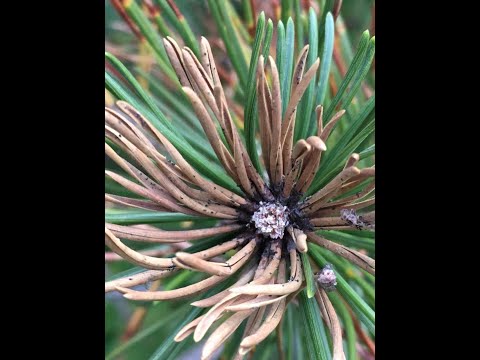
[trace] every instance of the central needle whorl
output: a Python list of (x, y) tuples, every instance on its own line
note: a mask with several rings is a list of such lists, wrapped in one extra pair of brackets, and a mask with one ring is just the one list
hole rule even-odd
[(289, 225), (289, 219), (288, 221), (289, 211), (287, 207), (277, 202), (260, 202), (260, 208), (252, 215), (252, 220), (255, 224), (255, 226), (260, 233), (273, 239), (283, 238), (285, 228)]

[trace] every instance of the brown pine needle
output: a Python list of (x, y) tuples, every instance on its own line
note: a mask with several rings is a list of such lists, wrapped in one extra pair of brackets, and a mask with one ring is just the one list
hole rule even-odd
[(144, 197), (153, 201), (166, 208), (172, 212), (177, 212), (186, 214), (199, 215), (196, 211), (193, 211), (185, 207), (179, 205), (175, 202), (168, 199), (169, 196), (163, 196), (164, 192), (159, 189), (145, 188), (111, 171), (106, 170), (105, 173), (108, 176), (113, 180), (128, 190), (136, 194)]
[(157, 229), (153, 230), (149, 229), (140, 229), (129, 226), (125, 226), (106, 223), (106, 227), (114, 234), (118, 237), (130, 240), (155, 243), (170, 243), (195, 240), (214, 235), (231, 232), (239, 229), (243, 227), (243, 225), (235, 224), (225, 225), (211, 228), (190, 230), (178, 230), (174, 231)]
[(293, 149), (291, 157), (295, 160), (302, 159), (311, 151), (312, 147), (310, 143), (303, 139), (300, 139), (295, 145)]
[(183, 252), (177, 252), (175, 255), (177, 260), (186, 265), (197, 271), (200, 271), (208, 274), (222, 276), (226, 276), (231, 275), (232, 271), (229, 266), (225, 263), (221, 263), (211, 262), (201, 259), (195, 255)]
[(295, 243), (298, 251), (304, 253), (308, 251), (307, 240), (307, 236), (302, 230), (295, 228), (293, 229), (294, 239)]
[(302, 253), (306, 253), (308, 250), (307, 240), (306, 242), (307, 237), (303, 231), (299, 229), (288, 226), (287, 230), (292, 238), (293, 242), (295, 243), (296, 247), (297, 250)]
[(320, 216), (328, 216), (333, 214), (337, 214), (343, 209), (356, 210), (360, 210), (375, 204), (375, 197), (374, 197), (358, 202), (354, 203), (350, 203), (346, 205), (342, 205), (338, 207), (333, 207), (332, 209), (328, 208), (322, 209), (313, 214), (313, 215), (317, 217)]
[(291, 125), (289, 127), (285, 136), (285, 140), (283, 144), (282, 155), (283, 160), (284, 164), (283, 165), (284, 169), (283, 170), (285, 174), (289, 173), (292, 167), (292, 156), (293, 140), (295, 123), (296, 109), (294, 113), (292, 116), (294, 118)]
[(167, 277), (175, 273), (178, 269), (169, 269), (165, 270), (150, 270), (144, 271), (140, 273), (110, 281), (105, 283), (105, 293), (109, 292), (114, 291), (119, 287), (125, 287), (123, 288), (131, 287), (143, 284), (163, 278)]
[(265, 92), (266, 80), (264, 71), (264, 60), (263, 55), (260, 55), (258, 63), (257, 72), (257, 89), (259, 120), (259, 128), (262, 150), (262, 155), (266, 169), (269, 171), (270, 167), (270, 163), (271, 139), (271, 124), (269, 107), (267, 105), (267, 100)]
[(205, 315), (202, 315), (192, 321), (183, 327), (177, 334), (174, 339), (175, 342), (180, 342), (187, 338), (188, 336), (194, 332), (197, 325), (198, 325)]
[(315, 109), (317, 121), (317, 136), (320, 137), (321, 137), (321, 133), (323, 132), (323, 110), (324, 110), (322, 105), (318, 105)]
[(216, 256), (223, 254), (228, 251), (239, 247), (244, 245), (247, 240), (239, 237), (214, 246), (202, 251), (193, 254), (197, 256), (202, 259), (210, 259)]
[(225, 310), (228, 306), (236, 301), (239, 296), (238, 294), (230, 294), (215, 305), (207, 312), (201, 321), (197, 326), (194, 332), (194, 341), (198, 342), (203, 339), (204, 336), (213, 323), (223, 314)]
[[(169, 249), (154, 249), (150, 250), (140, 251), (139, 252), (144, 255), (156, 257), (169, 255), (171, 253), (172, 249), (168, 248)], [(118, 261), (125, 261), (125, 259), (121, 256), (113, 252), (106, 252), (105, 255), (105, 261), (106, 263)]]
[(329, 329), (332, 336), (333, 350), (333, 360), (346, 360), (345, 355), (343, 350), (342, 337), (342, 330), (339, 319), (331, 302), (329, 299), (327, 294), (324, 289), (320, 288), (315, 292), (315, 297), (317, 301), (322, 312), (323, 317), (328, 326)]
[(334, 114), (330, 120), (324, 128), (320, 136), (321, 139), (325, 142), (326, 142), (333, 129), (336, 124), (342, 117), (345, 113), (345, 110), (341, 110)]
[(177, 188), (189, 196), (196, 200), (207, 201), (212, 198), (208, 194), (200, 190), (195, 189), (185, 183), (185, 178), (175, 173), (172, 168), (171, 164), (161, 161), (156, 161), (157, 169), (155, 169), (155, 165), (148, 157), (145, 153), (143, 153), (131, 143), (122, 138), (120, 134), (112, 130), (107, 136), (113, 135), (114, 142), (122, 148), (122, 150), (131, 156), (148, 172), (154, 177), (162, 177), (166, 176), (170, 181), (166, 184), (161, 185), (150, 178), (144, 173), (122, 158), (106, 145), (106, 151), (107, 155), (145, 187), (161, 193), (165, 197), (175, 202), (175, 198), (169, 195), (169, 190), (172, 186)]
[(367, 168), (361, 169), (361, 170), (360, 174), (352, 178), (351, 179), (352, 182), (358, 182), (358, 183), (370, 177), (375, 177), (375, 167), (369, 167), (371, 168)]
[[(179, 167), (168, 162), (167, 158), (163, 155), (159, 153), (155, 147), (147, 137), (136, 127), (124, 117), (117, 112), (110, 109), (106, 108), (105, 117), (106, 123), (110, 125), (110, 132), (112, 128), (119, 134), (112, 133), (117, 137), (120, 133), (125, 137), (144, 153), (159, 163), (166, 165), (165, 169), (185, 181), (188, 181), (183, 174)], [(123, 148), (123, 144), (119, 143), (116, 138), (110, 138)]]
[[(263, 317), (266, 309), (266, 307), (261, 307), (253, 312), (252, 315), (249, 316), (242, 338), (246, 337), (258, 330), (261, 325), (263, 321)], [(246, 349), (239, 347), (238, 351), (234, 359), (235, 360), (241, 360), (244, 356), (250, 349)], [(253, 351), (250, 353), (253, 354)]]
[(240, 311), (258, 308), (263, 307), (270, 304), (275, 303), (285, 298), (288, 295), (278, 296), (280, 297), (275, 297), (268, 295), (264, 295), (266, 296), (259, 296), (252, 300), (238, 304), (226, 307), (226, 310), (231, 311)]
[(319, 167), (322, 152), (327, 150), (325, 143), (317, 136), (312, 136), (307, 139), (307, 143), (311, 146), (311, 150), (305, 158), (303, 165), (303, 170), (299, 178), (295, 187), (299, 193), (303, 193), (309, 188)]
[(282, 143), (285, 142), (286, 135), (290, 127), (294, 118), (294, 113), (305, 91), (310, 83), (314, 78), (318, 69), (321, 60), (317, 58), (313, 65), (310, 67), (301, 80), (301, 81), (295, 84), (295, 88), (292, 90), (292, 94), (285, 113), (284, 120), (282, 124)]
[(266, 284), (268, 285), (260, 284), (261, 285), (253, 284), (249, 284), (239, 287), (231, 289), (230, 291), (236, 293), (251, 295), (282, 295), (289, 294), (297, 290), (301, 287), (303, 278), (302, 275), (301, 263), (297, 257), (296, 268), (291, 270), (291, 274), (292, 280), (284, 284)]
[(272, 57), (269, 55), (269, 63), (271, 68), (272, 80), (271, 124), (272, 134), (270, 154), (269, 165), (270, 163), (270, 172), (272, 175), (271, 181), (274, 186), (278, 186), (283, 174), (282, 146), (281, 142), (282, 110), (281, 95), (279, 75), (276, 65)]
[(171, 64), (175, 71), (179, 79), (181, 86), (188, 86), (192, 87), (193, 86), (190, 81), (187, 74), (183, 64), (182, 55), (181, 49), (179, 48), (177, 43), (172, 38), (167, 36), (163, 41), (164, 47)]
[(339, 187), (346, 181), (352, 177), (359, 174), (360, 170), (355, 167), (350, 167), (345, 169), (324, 187), (316, 193), (301, 206), (305, 215), (311, 214), (318, 210), (322, 204), (329, 200), (327, 196)]
[[(131, 300), (166, 300), (186, 297), (197, 294), (208, 289), (225, 280), (229, 276), (217, 276), (215, 275), (194, 284), (185, 287), (172, 290), (152, 292), (147, 292), (135, 291), (127, 288), (117, 287), (118, 291), (125, 293), (124, 297)], [(256, 241), (253, 239), (227, 262), (231, 265), (232, 273), (234, 273), (249, 260), (256, 246)]]
[(193, 79), (213, 111), (217, 114), (218, 112), (218, 108), (216, 105), (215, 99), (213, 95), (213, 89), (214, 85), (212, 80), (202, 65), (193, 52), (187, 47), (182, 48), (182, 55), (184, 63), (186, 67), (187, 72), (190, 76), (189, 77)]
[[(306, 59), (308, 54), (309, 49), (309, 45), (307, 44), (301, 50), (294, 68), (292, 82), (292, 93), (294, 92), (299, 85), (303, 77), (303, 74), (306, 63)], [(285, 113), (287, 115), (285, 118), (289, 117), (287, 110)]]
[(238, 132), (230, 113), (228, 107), (222, 87), (219, 85), (215, 85), (214, 91), (214, 95), (219, 108), (220, 113), (224, 123), (224, 129), (223, 131), (226, 139), (231, 149), (233, 149), (234, 136), (238, 136)]
[[(260, 327), (252, 334), (244, 338), (240, 345), (241, 350), (243, 347), (243, 352), (247, 351), (259, 343), (267, 337), (277, 326), (280, 322), (286, 307), (286, 300), (284, 295), (281, 300), (270, 305), (267, 313), (266, 313), (264, 321)], [(286, 261), (282, 260), (279, 270), (277, 278), (277, 283), (283, 283), (285, 280), (285, 262)]]
[[(319, 209), (326, 208), (331, 209), (335, 209), (341, 207), (348, 207), (348, 204), (352, 203), (357, 202), (365, 197), (369, 196), (375, 189), (375, 182), (372, 182), (357, 193), (353, 195), (334, 201), (331, 201), (325, 204)], [(342, 189), (336, 196), (341, 196), (344, 192)]]
[(212, 355), (214, 351), (218, 349), (224, 342), (240, 325), (254, 310), (250, 310), (248, 311), (236, 312), (229, 318), (218, 327), (210, 336), (206, 342), (203, 347), (202, 353), (201, 360), (206, 360)]
[(310, 223), (315, 227), (321, 227), (338, 226), (349, 225), (349, 223), (341, 218), (342, 217), (322, 217), (320, 218), (316, 218), (310, 219)]
[[(243, 339), (240, 345), (243, 348), (250, 348), (256, 345), (265, 339), (269, 334), (275, 330), (281, 319), (286, 308), (286, 299), (282, 298), (279, 302), (271, 304), (270, 312), (265, 316), (270, 319), (264, 322), (257, 331), (253, 334)], [(270, 316), (270, 313), (274, 315)]]
[[(126, 146), (127, 150), (136, 161), (140, 163), (143, 168), (151, 175), (156, 182), (156, 184), (162, 184), (163, 188), (177, 201), (184, 204), (188, 208), (206, 216), (217, 217), (227, 219), (235, 219), (238, 215), (238, 211), (226, 205), (218, 205), (212, 204), (208, 210), (201, 202), (194, 199), (197, 192), (193, 189), (185, 185), (182, 181), (172, 174), (165, 170), (165, 165), (157, 162), (157, 166), (143, 153), (124, 137), (118, 137), (119, 140)], [(219, 196), (224, 201), (227, 203), (230, 202)], [(156, 186), (150, 183), (150, 186)]]
[(349, 305), (344, 301), (345, 304), (348, 310), (353, 321), (355, 330), (359, 337), (373, 356), (375, 356), (375, 344), (373, 340), (363, 331), (362, 327), (358, 318), (353, 312)]
[(244, 272), (234, 284), (225, 290), (208, 298), (207, 298), (191, 303), (192, 306), (201, 307), (208, 307), (212, 306), (216, 304), (227, 296), (231, 294), (229, 290), (231, 288), (247, 284), (249, 282), (253, 279), (256, 268), (252, 266), (244, 271)]
[(234, 151), (235, 167), (236, 173), (242, 188), (246, 194), (253, 198), (255, 197), (256, 193), (252, 185), (248, 176), (242, 152), (242, 148), (240, 146), (240, 140), (236, 135), (234, 138)]
[(356, 153), (352, 153), (354, 154), (351, 154), (344, 167), (344, 169), (345, 169), (352, 166), (356, 166), (358, 162), (360, 159), (360, 155)]
[(105, 193), (105, 201), (125, 206), (154, 211), (161, 212), (167, 212), (170, 210), (165, 207), (162, 207), (158, 205), (151, 201), (145, 200), (141, 200), (122, 196)]
[(194, 91), (187, 87), (182, 87), (183, 90), (189, 99), (196, 114), (201, 123), (206, 135), (210, 142), (214, 151), (224, 168), (230, 176), (233, 172), (234, 161), (232, 156), (221, 140), (214, 123), (207, 110), (203, 105), (201, 100)]
[(210, 78), (214, 86), (221, 84), (216, 68), (215, 60), (212, 54), (210, 45), (207, 39), (202, 36), (200, 41), (201, 55), (201, 61), (202, 65), (206, 72), (208, 77)]
[(105, 226), (105, 242), (108, 247), (113, 251), (119, 255), (123, 257), (128, 261), (134, 264), (144, 267), (148, 269), (157, 270), (162, 269), (169, 268), (173, 266), (172, 259), (157, 258), (145, 255), (134, 250), (130, 248), (124, 244), (109, 230)]
[(293, 167), (292, 168), (286, 176), (285, 179), (284, 187), (282, 192), (284, 197), (287, 198), (290, 196), (293, 189), (296, 183), (299, 172), (300, 172), (303, 165), (303, 160), (301, 159), (297, 159), (294, 163)]
[(309, 232), (307, 235), (309, 240), (320, 246), (325, 248), (330, 251), (346, 259), (373, 275), (375, 275), (375, 260), (371, 258), (366, 255), (342, 245), (328, 240), (318, 235), (313, 232)]
[(126, 103), (120, 104), (118, 101), (117, 105), (123, 106), (122, 110), (128, 114), (142, 126), (146, 126), (156, 137), (160, 143), (164, 145), (166, 149), (184, 173), (191, 181), (203, 189), (217, 199), (226, 201), (232, 204), (237, 203), (241, 205), (245, 204), (248, 202), (241, 197), (224, 188), (205, 179), (193, 169), (193, 168), (181, 155), (165, 136), (164, 136), (152, 125), (135, 109)]
[[(273, 276), (278, 267), (280, 263), (281, 259), (282, 250), (279, 242), (272, 242), (269, 249), (268, 253), (272, 253), (271, 258), (265, 258), (266, 262), (269, 260), (271, 261), (267, 263), (269, 264), (264, 267), (261, 262), (258, 267), (253, 280), (249, 285), (260, 284), (264, 284), (268, 283)], [(232, 288), (231, 291), (236, 288)]]

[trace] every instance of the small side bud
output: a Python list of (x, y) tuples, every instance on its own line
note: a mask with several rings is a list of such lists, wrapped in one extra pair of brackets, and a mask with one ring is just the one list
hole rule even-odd
[(315, 278), (317, 282), (324, 290), (329, 291), (334, 291), (336, 288), (337, 283), (336, 279), (336, 275), (331, 265), (327, 264), (322, 270), (315, 275)]
[(351, 225), (355, 227), (360, 230), (367, 228), (375, 228), (373, 224), (365, 220), (361, 215), (357, 215), (354, 209), (342, 209), (340, 213), (341, 215), (341, 219), (347, 222)]

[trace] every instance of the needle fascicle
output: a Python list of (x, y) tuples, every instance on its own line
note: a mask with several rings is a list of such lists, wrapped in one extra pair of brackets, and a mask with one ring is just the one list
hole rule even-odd
[[(266, 338), (277, 326), (282, 318), (284, 312), (286, 307), (286, 295), (282, 295), (279, 300), (269, 305), (269, 309), (266, 314), (264, 321), (260, 327), (253, 333), (243, 339), (240, 345), (240, 350), (244, 353), (249, 350), (256, 345)], [(283, 284), (285, 281), (285, 267), (286, 269), (285, 260), (281, 261), (279, 269), (277, 279), (277, 284)]]
[(196, 171), (193, 168), (183, 157), (164, 135), (159, 132), (152, 124), (145, 119), (146, 118), (134, 108), (127, 103), (121, 102), (117, 102), (117, 105), (137, 122), (142, 128), (146, 128), (157, 138), (160, 143), (164, 145), (166, 149), (187, 177), (194, 183), (216, 198), (223, 199), (231, 203), (246, 204), (247, 202), (244, 198), (204, 178)]

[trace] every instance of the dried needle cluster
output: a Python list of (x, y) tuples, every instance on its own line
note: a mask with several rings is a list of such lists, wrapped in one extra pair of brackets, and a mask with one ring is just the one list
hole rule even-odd
[[(168, 231), (146, 226), (123, 226), (106, 223), (105, 228), (105, 243), (116, 253), (125, 259), (146, 269), (141, 273), (105, 283), (106, 291), (119, 290), (128, 299), (141, 301), (168, 300), (197, 295), (233, 276), (237, 279), (230, 288), (191, 304), (196, 307), (209, 308), (206, 312), (184, 327), (174, 338), (179, 342), (191, 334), (196, 342), (202, 340), (216, 321), (223, 321), (208, 337), (203, 348), (202, 359), (208, 359), (243, 322), (247, 322), (238, 352), (239, 359), (267, 337), (278, 325), (288, 304), (303, 287), (304, 275), (299, 252), (308, 252), (308, 242), (313, 242), (350, 261), (370, 273), (375, 274), (375, 261), (368, 256), (315, 234), (315, 230), (350, 229), (360, 226), (356, 212), (374, 203), (374, 199), (363, 200), (375, 188), (371, 184), (355, 195), (332, 201), (376, 174), (374, 167), (363, 169), (356, 167), (360, 156), (352, 154), (341, 172), (319, 191), (302, 201), (302, 196), (309, 188), (319, 167), (322, 154), (326, 149), (326, 140), (344, 113), (340, 110), (323, 126), (323, 106), (316, 107), (318, 134), (292, 143), (297, 105), (319, 66), (319, 59), (308, 69), (304, 70), (309, 45), (302, 49), (294, 69), (291, 94), (283, 119), (279, 75), (272, 56), (266, 62), (260, 57), (257, 70), (257, 89), (261, 154), (266, 173), (264, 178), (253, 166), (231, 116), (208, 41), (202, 37), (200, 60), (187, 48), (181, 49), (173, 39), (165, 38), (164, 44), (171, 63), (216, 155), (226, 172), (241, 189), (241, 196), (205, 178), (194, 169), (164, 135), (130, 104), (121, 101), (117, 102), (118, 110), (107, 108), (105, 112), (106, 136), (133, 161), (128, 161), (106, 143), (106, 154), (128, 174), (131, 179), (111, 171), (106, 171), (106, 175), (130, 191), (141, 196), (142, 200), (106, 194), (107, 201), (127, 206), (158, 211), (206, 216), (221, 220), (216, 227), (193, 230)], [(225, 233), (232, 233), (231, 239), (199, 252), (187, 253), (172, 247), (173, 257), (158, 257), (136, 251), (124, 244), (120, 239), (174, 245)], [(136, 291), (131, 287), (169, 276), (182, 269), (202, 272), (210, 276), (194, 284), (168, 291)], [(342, 358), (340, 323), (322, 285), (316, 296), (334, 339), (334, 356)], [(332, 269), (323, 269), (316, 279), (327, 289), (334, 289), (335, 282)], [(374, 224), (374, 212), (362, 214), (361, 223)], [(158, 151), (159, 145), (174, 161), (170, 161)], [(271, 86), (267, 80), (267, 67), (270, 74)]]

